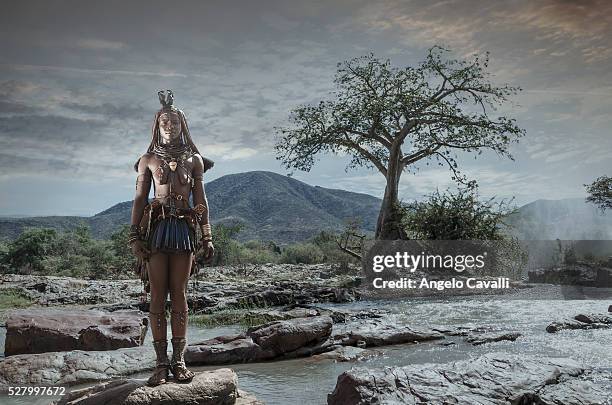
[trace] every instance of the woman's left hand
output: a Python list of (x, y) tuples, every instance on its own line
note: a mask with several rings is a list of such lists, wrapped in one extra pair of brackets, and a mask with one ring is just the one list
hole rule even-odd
[(213, 241), (202, 241), (198, 252), (198, 256), (203, 256), (204, 260), (208, 262), (209, 261), (213, 258), (214, 254), (214, 246), (212, 242)]

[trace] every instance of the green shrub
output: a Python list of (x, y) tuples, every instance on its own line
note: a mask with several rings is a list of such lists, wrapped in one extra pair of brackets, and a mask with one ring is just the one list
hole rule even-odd
[(286, 247), (282, 252), (280, 262), (290, 264), (308, 264), (323, 263), (324, 257), (323, 253), (319, 247), (312, 243), (298, 243)]
[(29, 274), (33, 272), (44, 272), (43, 261), (48, 254), (52, 253), (53, 248), (57, 238), (57, 234), (55, 230), (47, 228), (29, 228), (22, 232), (19, 237), (9, 244), (6, 259), (8, 264), (13, 270), (20, 274)]
[(318, 247), (322, 253), (323, 257), (322, 261), (326, 263), (333, 263), (346, 265), (350, 262), (357, 262), (357, 259), (354, 258), (340, 249), (338, 245), (338, 241), (339, 235), (335, 233), (327, 231), (322, 231), (309, 240)]
[(502, 240), (506, 237), (500, 228), (506, 224), (503, 222), (506, 217), (515, 211), (510, 205), (511, 201), (503, 200), (496, 202), (494, 198), (483, 201), (479, 199), (477, 187), (473, 184), (464, 188), (460, 188), (455, 194), (448, 189), (443, 193), (437, 191), (429, 195), (426, 201), (407, 204), (401, 207), (402, 215), (402, 223), (407, 234), (411, 239), (432, 240)]

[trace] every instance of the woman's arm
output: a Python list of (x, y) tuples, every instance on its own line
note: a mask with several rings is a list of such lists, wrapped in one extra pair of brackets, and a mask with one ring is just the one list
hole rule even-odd
[(142, 260), (146, 260), (151, 252), (145, 247), (145, 243), (140, 239), (144, 236), (140, 234), (139, 225), (143, 215), (145, 206), (148, 202), (148, 197), (151, 185), (152, 177), (151, 172), (148, 168), (148, 156), (143, 154), (138, 163), (138, 173), (136, 183), (136, 191), (133, 204), (130, 223), (131, 223), (128, 241), (131, 247), (133, 254)]
[(203, 180), (204, 166), (202, 157), (197, 154), (194, 157), (194, 165), (192, 175), (194, 183), (193, 184), (193, 196), (194, 210), (198, 215), (199, 223), (202, 233), (202, 247), (205, 251), (205, 257), (207, 260), (211, 258), (214, 253), (214, 248), (212, 244), (212, 235), (209, 214), (209, 210), (208, 203), (204, 188)]
[(152, 178), (151, 172), (148, 168), (148, 155), (143, 155), (140, 159), (138, 166), (138, 174), (136, 182), (136, 190), (131, 215), (131, 225), (139, 225), (144, 211), (144, 208), (148, 202), (148, 197), (150, 190)]

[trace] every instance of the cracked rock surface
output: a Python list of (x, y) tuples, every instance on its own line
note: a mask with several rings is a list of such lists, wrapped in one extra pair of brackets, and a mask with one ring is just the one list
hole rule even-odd
[(154, 387), (146, 386), (143, 380), (117, 380), (103, 383), (87, 388), (70, 392), (70, 393), (54, 404), (61, 405), (145, 405), (153, 404), (162, 405), (184, 404), (211, 405), (262, 405), (264, 404), (245, 392), (238, 389), (237, 376), (234, 371), (228, 368), (198, 372), (190, 383), (179, 383), (171, 382)]
[(586, 372), (574, 360), (513, 355), (504, 353), (490, 353), (476, 359), (459, 361), (447, 364), (428, 364), (378, 369), (355, 367), (339, 376), (334, 391), (328, 395), (328, 405), (376, 404), (485, 404), (489, 405), (526, 404), (553, 404), (558, 405), (599, 404), (611, 399), (610, 385), (604, 386), (601, 381), (595, 382), (589, 379)]
[(10, 356), (0, 362), (0, 391), (6, 391), (7, 386), (26, 385), (46, 385), (50, 386), (69, 385), (91, 381), (99, 381), (146, 370), (155, 367), (155, 352), (149, 347), (138, 346), (140, 347), (121, 349), (110, 351), (81, 351), (53, 352), (37, 354), (26, 354)]

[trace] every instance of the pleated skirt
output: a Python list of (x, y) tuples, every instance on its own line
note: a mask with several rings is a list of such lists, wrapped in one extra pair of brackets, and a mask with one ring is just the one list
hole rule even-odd
[(159, 221), (155, 226), (151, 234), (149, 242), (153, 251), (157, 250), (166, 253), (175, 253), (196, 252), (196, 239), (194, 231), (190, 228), (186, 220), (182, 218), (168, 217)]

